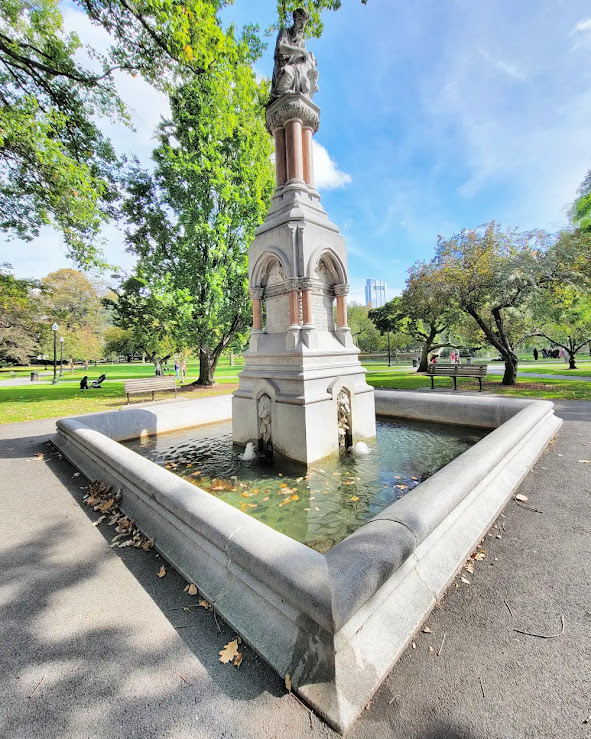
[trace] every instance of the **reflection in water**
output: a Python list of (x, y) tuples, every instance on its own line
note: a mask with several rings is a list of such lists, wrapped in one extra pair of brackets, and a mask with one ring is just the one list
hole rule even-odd
[(193, 428), (125, 443), (127, 447), (279, 531), (321, 552), (326, 551), (407, 492), (432, 475), (486, 435), (487, 430), (378, 417), (376, 441), (369, 443), (369, 454), (349, 454), (341, 459), (334, 457), (307, 467), (276, 456), (271, 462), (259, 458), (243, 459), (243, 449), (233, 446), (231, 421)]

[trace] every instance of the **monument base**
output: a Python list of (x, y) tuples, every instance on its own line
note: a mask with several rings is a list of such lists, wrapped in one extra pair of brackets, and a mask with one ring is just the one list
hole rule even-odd
[[(259, 450), (273, 452), (305, 464), (311, 464), (357, 442), (374, 439), (376, 434), (374, 396), (373, 389), (365, 382), (365, 371), (360, 365), (356, 347), (336, 353), (312, 350), (278, 354), (264, 354), (264, 341), (259, 338), (259, 349), (256, 354), (246, 353), (244, 368), (240, 375), (240, 388), (234, 393), (232, 413), (234, 442), (242, 445), (252, 441)], [(270, 399), (264, 402), (268, 417), (261, 419), (261, 400), (265, 397)], [(261, 432), (261, 425), (270, 432), (268, 448)]]

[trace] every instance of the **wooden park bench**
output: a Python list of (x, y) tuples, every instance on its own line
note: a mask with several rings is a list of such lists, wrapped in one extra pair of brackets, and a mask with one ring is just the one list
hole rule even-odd
[(441, 377), (451, 377), (454, 382), (454, 390), (457, 390), (457, 377), (476, 378), (479, 382), (479, 391), (482, 392), (482, 379), (486, 377), (487, 373), (487, 364), (469, 364), (441, 363), (430, 363), (428, 366), (428, 374), (431, 379), (432, 390), (434, 387), (434, 379), (436, 376)]
[(135, 379), (125, 381), (124, 388), (128, 404), (130, 403), (130, 394), (140, 394), (152, 392), (152, 401), (154, 401), (156, 392), (170, 390), (174, 390), (176, 399), (177, 393), (177, 388), (174, 376), (159, 377)]

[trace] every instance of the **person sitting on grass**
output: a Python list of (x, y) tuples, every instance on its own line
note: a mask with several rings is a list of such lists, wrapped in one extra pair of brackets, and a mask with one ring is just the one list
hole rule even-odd
[(80, 387), (81, 391), (87, 390), (88, 388), (88, 376), (84, 376), (80, 382)]

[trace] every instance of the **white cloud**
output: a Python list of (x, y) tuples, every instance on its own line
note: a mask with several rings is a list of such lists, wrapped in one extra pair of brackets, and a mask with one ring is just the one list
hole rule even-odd
[(591, 18), (585, 20), (579, 21), (576, 25), (574, 31), (577, 32), (591, 32)]
[(313, 142), (314, 174), (315, 183), (316, 187), (322, 190), (330, 190), (343, 188), (352, 182), (352, 178), (350, 174), (341, 171), (336, 163), (330, 156), (327, 150), (320, 144), (314, 140)]

